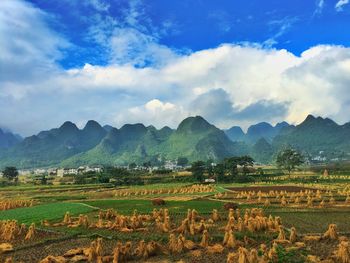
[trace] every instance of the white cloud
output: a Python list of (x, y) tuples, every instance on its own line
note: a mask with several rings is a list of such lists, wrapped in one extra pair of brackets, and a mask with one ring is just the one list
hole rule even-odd
[(336, 11), (341, 12), (339, 11), (343, 11), (343, 7), (348, 4), (349, 4), (349, 0), (340, 0), (336, 3), (335, 7)]
[[(66, 70), (61, 68), (56, 62), (62, 55), (61, 49), (68, 45), (67, 41), (49, 28), (46, 22), (50, 17), (30, 4), (19, 1), (6, 0), (0, 2), (0, 103), (1, 107), (0, 116), (2, 123), (16, 131), (20, 131), (29, 134), (40, 129), (57, 126), (65, 120), (80, 121), (94, 119), (119, 126), (127, 122), (142, 122), (159, 126), (168, 125), (175, 127), (184, 117), (198, 113), (221, 127), (241, 124), (246, 125), (259, 121), (268, 121), (275, 122), (284, 119), (291, 122), (301, 122), (308, 113), (332, 117), (341, 122), (349, 121), (350, 97), (348, 90), (350, 79), (350, 48), (338, 46), (324, 45), (315, 46), (296, 56), (286, 50), (280, 50), (254, 45), (225, 44), (214, 48), (183, 54), (158, 43), (156, 36), (144, 32), (139, 27), (113, 28), (108, 36), (100, 38), (110, 46), (114, 61), (105, 66), (87, 64), (83, 67)], [(128, 23), (132, 24), (138, 15), (135, 10)]]
[[(66, 71), (62, 70), (57, 75), (54, 71), (47, 78), (42, 79), (40, 87), (31, 90), (30, 94), (20, 96), (44, 96), (48, 100), (53, 100), (52, 105), (46, 105), (54, 108), (57, 95), (70, 98), (68, 106), (74, 103), (74, 108), (80, 109), (74, 114), (82, 114), (88, 118), (87, 112), (94, 115), (93, 111), (86, 110), (90, 108), (99, 111), (103, 120), (119, 126), (127, 122), (142, 122), (159, 126), (168, 125), (173, 127), (185, 117), (189, 115), (200, 114), (221, 127), (226, 127), (236, 124), (246, 125), (262, 120), (275, 122), (285, 119), (291, 122), (301, 122), (308, 113), (333, 117), (339, 121), (348, 121), (348, 115), (343, 109), (349, 108), (350, 97), (347, 90), (350, 79), (350, 49), (337, 46), (317, 46), (306, 51), (298, 57), (285, 50), (266, 49), (254, 47), (231, 45), (223, 45), (213, 49), (200, 51), (179, 57), (160, 67), (137, 68), (131, 65), (117, 65), (101, 66), (85, 65), (84, 67)], [(4, 93), (9, 89), (13, 92), (20, 94), (24, 86), (12, 82), (1, 86)], [(114, 102), (119, 107), (113, 108), (111, 102), (103, 104), (103, 100), (108, 100), (109, 94), (124, 94), (123, 98)], [(84, 99), (87, 96), (101, 96), (102, 109), (94, 108), (94, 102)], [(75, 119), (69, 106), (62, 112), (66, 111), (66, 119)], [(224, 92), (224, 96), (214, 96), (210, 92), (219, 89)], [(48, 94), (49, 90), (54, 91), (54, 95)]]
[(120, 114), (118, 114), (114, 120), (116, 124), (121, 125), (125, 123), (132, 123), (141, 122), (147, 125), (153, 125), (160, 128), (166, 125), (168, 126), (175, 127), (188, 115), (181, 106), (179, 107), (172, 103), (168, 102), (163, 102), (157, 99), (152, 99), (143, 105), (135, 107), (128, 109)]
[(155, 65), (159, 66), (175, 58), (177, 55), (174, 51), (166, 46), (159, 44), (156, 39), (152, 36), (143, 33), (135, 29), (129, 28), (116, 28), (114, 31), (110, 41), (111, 57), (111, 63), (121, 64), (125, 63), (143, 67), (143, 66), (148, 65)]
[(272, 47), (276, 44), (277, 44), (280, 37), (281, 37), (292, 28), (293, 25), (298, 21), (298, 17), (288, 17), (288, 16), (278, 20), (273, 20), (268, 23), (270, 30), (274, 32), (272, 36), (263, 42), (263, 45), (267, 47)]
[(88, 0), (87, 3), (88, 3), (96, 9), (96, 10), (101, 11), (108, 11), (110, 7), (110, 5), (102, 0)]
[(159, 111), (173, 110), (175, 107), (175, 105), (171, 103), (168, 102), (164, 103), (157, 99), (153, 99), (145, 104), (145, 109), (147, 110), (155, 113)]
[(301, 116), (304, 116), (309, 113), (313, 113), (317, 115), (332, 117), (341, 122), (350, 121), (344, 110), (349, 107), (350, 97), (346, 91), (350, 82), (350, 68), (344, 65), (350, 64), (350, 49), (337, 46), (318, 46), (303, 53), (301, 57), (302, 63), (296, 67), (288, 69), (284, 74), (284, 78), (282, 82), (282, 88), (286, 91), (286, 95), (294, 99), (289, 108), (289, 119), (296, 122), (301, 120)]
[[(268, 120), (277, 121), (285, 118), (289, 121), (300, 122), (309, 113), (331, 116), (340, 121), (346, 121), (348, 117), (341, 109), (346, 106), (350, 99), (346, 91), (347, 85), (350, 81), (350, 49), (338, 46), (317, 46), (307, 50), (299, 57), (285, 50), (267, 49), (226, 44), (217, 48), (195, 52), (191, 54), (179, 57), (159, 68), (152, 67), (136, 68), (130, 65), (124, 66), (113, 65), (105, 67), (87, 65), (81, 69), (76, 69), (61, 79), (61, 87), (72, 92), (78, 93), (82, 90), (109, 90), (117, 92), (123, 92), (138, 98), (144, 98), (144, 106), (134, 108), (130, 111), (135, 121), (138, 114), (141, 122), (145, 117), (144, 111), (158, 122), (162, 120), (155, 114), (151, 114), (153, 106), (158, 109), (153, 112), (167, 112), (167, 117), (163, 119), (163, 125), (172, 118), (189, 114), (203, 114), (209, 116), (215, 123), (215, 118), (210, 112), (215, 113), (215, 102), (219, 108), (224, 101), (219, 101), (220, 97), (215, 101), (210, 100), (205, 111), (205, 104), (198, 108), (194, 102), (198, 97), (205, 101), (202, 95), (216, 89), (222, 89), (226, 94), (225, 103), (229, 102), (236, 112), (240, 112), (246, 109), (256, 113), (255, 119), (251, 118), (252, 122), (261, 120), (266, 114), (259, 116), (256, 104), (266, 109), (268, 101), (272, 109), (276, 109), (276, 115)], [(228, 126), (236, 122), (243, 122), (238, 116), (227, 116), (223, 121), (221, 116), (217, 116), (221, 126)], [(165, 110), (166, 106), (158, 101), (146, 104), (153, 97), (161, 97), (170, 102), (169, 110)], [(276, 107), (284, 103), (287, 109), (279, 112)], [(180, 109), (187, 114), (180, 114), (176, 111)]]
[(159, 37), (172, 33), (172, 28), (177, 26), (170, 20), (165, 21), (160, 27), (155, 27), (145, 11), (141, 0), (133, 0), (128, 2), (127, 8), (122, 9), (119, 17), (112, 16), (108, 13), (98, 13), (91, 17), (92, 24), (88, 29), (87, 40), (92, 39), (98, 44), (104, 47), (107, 51), (107, 59), (110, 64), (130, 64), (139, 67), (143, 67), (147, 65), (159, 66), (174, 58), (184, 51), (175, 50), (159, 43)]
[(0, 96), (12, 95), (17, 98), (23, 97), (27, 90), (32, 89), (35, 82), (41, 82), (43, 77), (56, 72), (59, 68), (55, 62), (62, 57), (61, 49), (68, 47), (70, 43), (49, 28), (47, 24), (51, 17), (37, 8), (28, 3), (15, 0), (4, 0), (0, 2), (0, 69), (0, 81), (2, 85)]
[(316, 8), (313, 15), (320, 15), (322, 12), (324, 8), (325, 4), (325, 0), (319, 0), (317, 1), (316, 2)]

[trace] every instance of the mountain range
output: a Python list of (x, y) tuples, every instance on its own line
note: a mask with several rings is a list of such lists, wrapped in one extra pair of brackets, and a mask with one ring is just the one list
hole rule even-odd
[(289, 145), (298, 149), (311, 159), (321, 155), (329, 159), (350, 159), (350, 123), (339, 125), (330, 119), (309, 115), (301, 124), (294, 126), (284, 122), (274, 125), (264, 122), (250, 126), (245, 134), (238, 125), (226, 130), (221, 130), (199, 116), (185, 118), (175, 130), (166, 126), (160, 129), (142, 124), (126, 124), (119, 129), (108, 125), (102, 126), (94, 120), (88, 121), (84, 128), (80, 130), (73, 122), (65, 122), (61, 127), (38, 133), (22, 140), (9, 133), (0, 132), (0, 167), (12, 165), (22, 168), (45, 167), (52, 166), (75, 167), (82, 165), (125, 165), (132, 162), (141, 163), (150, 161), (154, 164), (158, 164), (164, 160), (174, 160), (180, 157), (186, 157), (190, 161), (211, 159), (217, 161), (229, 156), (250, 154), (257, 162), (268, 163), (272, 161), (275, 154), (282, 148)]
[(248, 143), (256, 143), (259, 139), (263, 138), (269, 142), (272, 142), (273, 138), (278, 134), (282, 128), (291, 126), (286, 122), (282, 122), (278, 123), (274, 126), (266, 122), (260, 122), (260, 123), (253, 125), (251, 125), (248, 129), (246, 135), (243, 131), (240, 126), (234, 126), (229, 129), (225, 130), (226, 135), (233, 141), (242, 141)]
[(10, 148), (11, 147), (22, 141), (22, 137), (20, 135), (12, 133), (13, 132), (6, 130), (8, 129), (0, 128), (0, 149)]

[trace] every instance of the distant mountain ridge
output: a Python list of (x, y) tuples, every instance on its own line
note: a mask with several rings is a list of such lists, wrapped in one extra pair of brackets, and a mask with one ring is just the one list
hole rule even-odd
[(287, 129), (293, 126), (288, 124), (288, 123), (284, 121), (279, 123), (274, 126), (266, 122), (262, 122), (252, 125), (248, 128), (246, 133), (243, 132), (242, 128), (238, 126), (234, 126), (226, 130), (224, 130), (227, 136), (233, 141), (241, 142), (245, 144), (248, 149), (249, 154), (257, 161), (263, 163), (267, 163), (271, 161), (276, 150), (272, 147), (272, 142), (282, 129)]
[(234, 126), (226, 130), (225, 131), (226, 135), (233, 141), (244, 141), (245, 139), (246, 134), (243, 131), (241, 127), (237, 126)]
[(234, 126), (226, 130), (225, 131), (226, 135), (233, 141), (242, 141), (248, 143), (256, 143), (259, 139), (263, 138), (269, 142), (271, 142), (276, 135), (279, 134), (280, 130), (291, 125), (284, 121), (279, 123), (278, 123), (274, 126), (266, 122), (262, 122), (252, 125), (247, 129), (247, 133), (244, 133), (240, 126)]
[(279, 134), (274, 139), (272, 143), (273, 147), (278, 148), (282, 147), (284, 145), (290, 145), (303, 151), (311, 155), (321, 154), (329, 158), (344, 158), (348, 159), (350, 155), (350, 122), (340, 125), (328, 118), (316, 117), (309, 115), (301, 124), (287, 128), (283, 128)]
[(6, 149), (11, 147), (17, 144), (21, 141), (22, 141), (22, 137), (17, 134), (12, 133), (12, 132), (2, 128), (0, 128), (0, 149)]
[[(274, 126), (265, 122), (259, 123), (248, 128), (245, 134), (240, 127), (236, 126), (224, 131), (207, 122), (204, 118), (198, 116), (185, 118), (175, 130), (166, 126), (158, 130), (152, 125), (147, 127), (140, 123), (134, 124), (126, 124), (118, 129), (108, 125), (102, 127), (98, 122), (91, 120), (87, 122), (84, 128), (80, 129), (73, 123), (68, 121), (62, 124), (59, 128), (43, 131), (19, 141), (14, 140), (15, 136), (0, 131), (0, 167), (11, 165), (24, 168), (55, 166), (74, 167), (82, 165), (125, 165), (132, 162), (141, 164), (149, 161), (156, 164), (164, 160), (174, 160), (180, 157), (186, 157), (190, 161), (211, 159), (217, 161), (230, 156), (249, 154), (259, 163), (269, 163), (280, 149), (288, 145), (299, 149), (306, 156), (312, 158), (321, 154), (329, 159), (340, 158), (350, 159), (350, 123), (339, 125), (330, 119), (309, 115), (303, 122), (295, 126), (282, 121)], [(5, 142), (4, 133), (12, 139)]]
[(98, 164), (103, 165), (123, 165), (132, 162), (142, 163), (147, 161), (158, 162), (163, 159), (176, 159), (180, 157), (186, 157), (191, 161), (199, 159), (209, 159), (218, 160), (228, 156), (246, 153), (246, 149), (238, 144), (229, 140), (223, 131), (210, 124), (201, 116), (187, 118), (181, 122), (176, 131), (166, 126), (158, 130), (153, 126), (147, 127), (140, 123), (136, 124), (126, 124), (119, 129), (109, 126), (102, 126), (94, 121), (88, 121), (83, 129), (79, 129), (74, 123), (67, 121), (58, 128), (51, 129), (26, 138), (20, 143), (0, 152), (0, 166), (13, 165), (26, 168), (50, 166), (74, 166)]
[[(316, 117), (312, 115), (308, 115), (304, 121), (296, 126), (283, 122), (279, 123), (274, 126), (268, 123), (264, 122), (253, 125), (248, 128), (247, 133), (240, 136), (240, 140), (246, 143), (250, 149), (250, 153), (255, 159), (263, 163), (270, 162), (278, 151), (282, 148), (289, 146), (299, 150), (312, 161), (314, 159), (325, 158), (328, 160), (350, 160), (350, 123), (345, 123), (344, 125), (340, 125), (328, 118)], [(230, 128), (224, 132), (232, 139)]]
[(88, 121), (86, 125), (81, 131), (74, 123), (67, 121), (62, 126), (47, 131), (43, 131), (35, 135), (25, 138), (23, 141), (4, 151), (0, 152), (0, 162), (9, 165), (14, 165), (20, 167), (40, 167), (55, 164), (59, 164), (61, 161), (74, 155), (88, 150), (98, 144), (107, 133), (96, 121)]
[(186, 157), (190, 160), (205, 159), (213, 159), (218, 160), (230, 155), (236, 154), (235, 143), (229, 140), (223, 131), (210, 124), (200, 116), (186, 118), (181, 122), (176, 130), (172, 130), (168, 126), (158, 130), (152, 126), (145, 127), (143, 124), (128, 124), (119, 129), (114, 129), (94, 148), (87, 152), (75, 156), (63, 162), (64, 165), (71, 166), (81, 165), (89, 163), (102, 164), (106, 165), (111, 164), (120, 165), (131, 162), (135, 162), (140, 163), (148, 161), (157, 162), (160, 158), (171, 159), (175, 159), (179, 157)]

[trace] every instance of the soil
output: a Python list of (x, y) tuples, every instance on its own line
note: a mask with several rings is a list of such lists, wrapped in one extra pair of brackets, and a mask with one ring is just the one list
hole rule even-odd
[(0, 243), (10, 243), (16, 248), (26, 247), (29, 246), (34, 245), (45, 240), (57, 239), (58, 238), (63, 236), (63, 234), (56, 232), (51, 232), (40, 230), (37, 229), (33, 238), (29, 240), (25, 240), (25, 237), (26, 233), (21, 234), (23, 235), (18, 236), (13, 240), (8, 241), (1, 239), (0, 238)]
[(310, 241), (306, 242), (306, 246), (308, 247), (308, 254), (312, 255), (316, 255), (320, 257), (321, 260), (327, 259), (328, 257), (332, 256), (332, 252), (336, 250), (338, 247), (339, 241), (337, 240), (322, 240), (318, 242), (312, 241)]
[(35, 246), (23, 249), (10, 253), (6, 254), (6, 256), (12, 256), (15, 262), (21, 262), (26, 263), (37, 262), (42, 259), (49, 255), (55, 255), (53, 256), (63, 255), (67, 251), (72, 248), (82, 247), (89, 246), (91, 240), (87, 239), (73, 239), (69, 240), (65, 240), (49, 244), (39, 244)]
[[(0, 262), (2, 263), (5, 258), (10, 256), (13, 257), (14, 262), (21, 263), (21, 262), (26, 263), (37, 262), (49, 255), (60, 256), (70, 249), (81, 247), (88, 247), (95, 238), (73, 238), (62, 241), (58, 241), (48, 244), (38, 244), (31, 247), (27, 247), (10, 253), (4, 254), (2, 258), (0, 256)], [(214, 263), (225, 262), (228, 252), (236, 252), (236, 249), (231, 250), (225, 249), (222, 254), (208, 254), (202, 249), (198, 249), (196, 253), (190, 252), (173, 255), (160, 254), (156, 256), (146, 259), (131, 259), (127, 262), (164, 262), (177, 262), (181, 260), (185, 262), (192, 262), (196, 263), (205, 262), (210, 262)], [(322, 240), (317, 242), (310, 241), (306, 242), (307, 248), (306, 252), (310, 255), (316, 255), (323, 259), (325, 259), (331, 256), (333, 251), (337, 248), (338, 241), (326, 240)], [(117, 241), (115, 240), (103, 239), (103, 255), (111, 255), (115, 246)], [(249, 245), (248, 248), (254, 248), (258, 249), (258, 245), (261, 243), (260, 241), (255, 244)], [(137, 242), (133, 242), (133, 246), (132, 250), (134, 250)], [(270, 242), (265, 243), (270, 247)], [(298, 240), (302, 242), (302, 239)], [(213, 245), (214, 241), (211, 242)]]
[[(43, 244), (21, 250), (3, 255), (3, 259), (12, 256), (15, 262), (22, 263), (31, 263), (37, 262), (42, 259), (49, 255), (57, 256), (62, 255), (68, 250), (73, 248), (84, 247), (88, 247), (94, 239), (82, 238), (74, 239), (56, 242), (51, 244)], [(228, 251), (229, 250), (225, 249), (225, 253), (221, 254), (207, 254), (202, 251), (195, 258), (190, 252), (185, 254), (183, 253), (176, 255), (159, 255), (146, 259), (141, 259), (133, 260), (131, 259), (127, 262), (176, 262), (182, 259), (185, 259), (185, 262), (212, 262), (214, 263), (225, 262)], [(112, 254), (114, 248), (116, 244), (116, 240), (109, 240), (103, 239), (103, 251), (104, 255)]]

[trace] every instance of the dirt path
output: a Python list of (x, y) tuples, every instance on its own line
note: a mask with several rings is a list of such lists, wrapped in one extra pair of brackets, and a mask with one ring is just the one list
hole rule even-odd
[(100, 210), (101, 210), (101, 208), (89, 205), (84, 203), (80, 203), (79, 201), (79, 203), (75, 202), (74, 203), (82, 205), (93, 209)]

